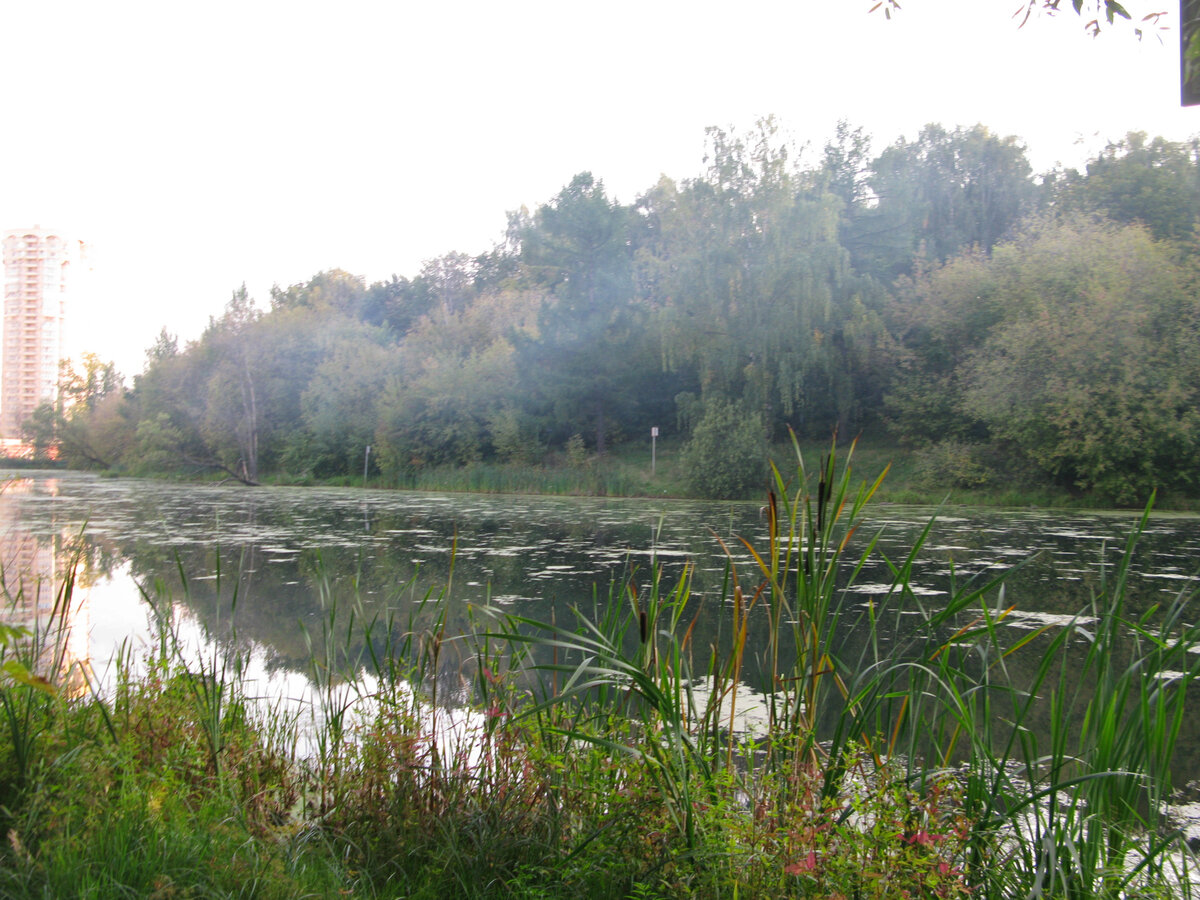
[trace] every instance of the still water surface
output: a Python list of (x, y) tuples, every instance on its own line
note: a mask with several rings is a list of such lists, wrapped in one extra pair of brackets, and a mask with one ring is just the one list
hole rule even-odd
[[(427, 594), (445, 595), (450, 628), (469, 626), (472, 607), (487, 603), (539, 621), (569, 621), (572, 607), (591, 611), (608, 602), (610, 585), (631, 580), (645, 588), (657, 559), (667, 586), (673, 585), (687, 563), (694, 564), (692, 591), (703, 625), (718, 636), (728, 616), (721, 599), (728, 549), (745, 584), (752, 582), (753, 561), (738, 539), (763, 547), (768, 531), (757, 505), (674, 501), (408, 493), (326, 488), (249, 488), (100, 478), (78, 473), (43, 473), (13, 478), (0, 494), (0, 557), (10, 584), (20, 571), (29, 585), (58, 583), (66, 566), (78, 559), (79, 602), (71, 654), (101, 673), (117, 647), (153, 643), (150, 609), (141, 594), (160, 597), (183, 632), (252, 650), (260, 678), (282, 694), (301, 694), (310, 659), (308, 640), (327, 622), (330, 604), (358, 605), (361, 618), (392, 611), (402, 620)], [(990, 578), (1019, 565), (1006, 582), (1004, 604), (1017, 606), (1006, 627), (1033, 628), (1077, 614), (1099, 589), (1102, 570), (1119, 560), (1135, 514), (954, 509), (941, 511), (912, 571), (919, 601), (934, 605), (958, 582)], [(1190, 585), (1200, 566), (1200, 517), (1162, 514), (1154, 516), (1138, 548), (1130, 604), (1135, 613), (1168, 600)], [(861, 546), (879, 534), (878, 553), (902, 561), (933, 510), (878, 505), (854, 538)], [(861, 572), (845, 593), (850, 609), (886, 592), (891, 579), (881, 558)], [(1185, 725), (1177, 766), (1176, 783), (1200, 777), (1200, 716)], [(36, 601), (28, 589), (24, 616), (51, 595), (45, 587)], [(849, 632), (845, 639), (848, 656), (856, 638)]]

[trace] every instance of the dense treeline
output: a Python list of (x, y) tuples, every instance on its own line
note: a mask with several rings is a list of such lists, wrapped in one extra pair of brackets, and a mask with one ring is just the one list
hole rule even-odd
[(934, 124), (873, 154), (869, 135), (843, 124), (818, 154), (800, 155), (769, 119), (747, 134), (708, 129), (704, 174), (678, 183), (664, 177), (630, 204), (619, 203), (591, 173), (582, 173), (536, 210), (511, 212), (504, 242), (477, 258), (455, 253), (428, 262), (417, 275), (369, 285), (342, 271), (321, 272), (306, 284), (275, 290), (263, 311), (240, 289), (200, 338), (184, 347), (164, 331), (130, 389), (94, 356), (64, 372), (63, 404), (39, 410), (28, 429), (39, 448), (56, 444), (69, 463), (134, 471), (221, 469), (250, 483), (267, 474), (325, 478), (361, 474), (369, 444), (371, 469), (398, 484), (424, 467), (490, 460), (535, 463), (563, 450), (598, 454), (655, 426), (680, 440), (695, 491), (732, 496), (761, 484), (765, 445), (793, 428), (804, 437), (874, 431), (924, 447), (926, 461), (949, 483), (975, 484), (1021, 472), (1120, 502), (1135, 501), (1156, 485), (1188, 492), (1200, 468), (1200, 364), (1195, 353), (1200, 297), (1196, 226), (1200, 203), (1200, 142), (1181, 144), (1133, 133), (1078, 170), (1033, 174), (1022, 143), (979, 126), (950, 130)]

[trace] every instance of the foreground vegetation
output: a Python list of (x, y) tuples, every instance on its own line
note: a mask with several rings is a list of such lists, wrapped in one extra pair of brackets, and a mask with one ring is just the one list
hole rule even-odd
[[(67, 626), (74, 584), (62, 583), (52, 619), (34, 634), (9, 625), (0, 634), (0, 828), (0, 893), (5, 896), (716, 897), (1190, 897), (1196, 862), (1162, 813), (1171, 788), (1170, 764), (1189, 686), (1200, 670), (1200, 631), (1184, 619), (1191, 588), (1160, 609), (1135, 614), (1125, 606), (1125, 580), (1145, 516), (1091, 604), (1072, 622), (1031, 632), (1005, 629), (1004, 578), (959, 584), (937, 609), (925, 606), (907, 576), (924, 538), (893, 565), (893, 589), (864, 607), (843, 603), (845, 585), (858, 571), (846, 548), (884, 478), (858, 485), (834, 448), (815, 471), (774, 472), (767, 544), (752, 549), (755, 571), (739, 571), (729, 557), (723, 597), (695, 599), (686, 576), (672, 586), (636, 573), (571, 623), (537, 622), (482, 607), (467, 634), (447, 631), (444, 596), (432, 594), (406, 619), (360, 617), (354, 598), (331, 598), (324, 625), (310, 632), (312, 709), (260, 708), (235, 647), (190, 653), (163, 614), (159, 646), (144, 662), (122, 654), (112, 692), (96, 695), (85, 671), (72, 671), (54, 626)], [(472, 684), (473, 712), (453, 710), (440, 697), (464, 678)], [(723, 635), (709, 647), (692, 643), (697, 616), (718, 617)], [(21, 609), (33, 588), (5, 573), (10, 600)], [(748, 733), (740, 716), (753, 702), (762, 728)], [(348, 658), (349, 636), (362, 630), (363, 657)], [(863, 643), (844, 641), (851, 624), (866, 630)], [(1037, 660), (1018, 677), (1014, 661), (1024, 654)], [(148, 602), (169, 601), (148, 586)]]

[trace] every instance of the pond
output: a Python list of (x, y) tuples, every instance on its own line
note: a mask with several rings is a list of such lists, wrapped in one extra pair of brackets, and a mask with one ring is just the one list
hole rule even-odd
[[(296, 697), (304, 690), (314, 636), (338, 620), (330, 608), (353, 609), (360, 622), (390, 613), (402, 622), (419, 614), (422, 598), (437, 597), (450, 629), (471, 627), (472, 616), (483, 604), (538, 621), (569, 622), (574, 608), (593, 615), (609, 602), (628, 603), (614, 584), (648, 585), (657, 561), (664, 586), (672, 587), (690, 562), (699, 627), (717, 635), (728, 625), (721, 599), (729, 560), (747, 584), (755, 566), (741, 539), (763, 548), (768, 527), (757, 504), (581, 498), (429, 494), (322, 488), (255, 488), (102, 478), (76, 473), (22, 473), (0, 492), (0, 556), (9, 585), (20, 572), (27, 585), (22, 607), (9, 616), (32, 617), (36, 605), (47, 608), (67, 566), (75, 565), (79, 590), (70, 655), (101, 673), (119, 647), (152, 646), (156, 631), (144, 593), (166, 609), (182, 635), (250, 650), (265, 690)], [(912, 570), (918, 601), (934, 605), (958, 582), (988, 579), (1017, 566), (1005, 585), (1004, 606), (1015, 606), (1004, 627), (1026, 629), (1068, 621), (1099, 591), (1105, 568), (1114, 566), (1138, 517), (1130, 513), (952, 509), (941, 511)], [(1129, 604), (1136, 615), (1179, 594), (1200, 568), (1200, 517), (1156, 513), (1139, 545)], [(851, 610), (885, 593), (892, 579), (882, 556), (902, 561), (934, 510), (877, 505), (854, 538), (861, 547), (878, 535), (876, 561), (863, 569), (844, 594)], [(1184, 723), (1175, 783), (1200, 778), (1200, 718)], [(462, 660), (446, 659), (437, 676), (448, 683), (442, 702), (466, 699)], [(852, 657), (856, 636), (847, 628), (842, 651)], [(1035, 666), (1039, 658), (1033, 648), (1013, 664)], [(752, 623), (751, 644), (760, 639), (765, 620)]]

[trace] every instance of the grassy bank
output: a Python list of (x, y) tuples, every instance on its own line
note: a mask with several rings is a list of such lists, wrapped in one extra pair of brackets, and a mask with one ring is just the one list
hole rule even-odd
[[(259, 708), (238, 655), (189, 657), (166, 626), (144, 666), (123, 656), (113, 690), (99, 697), (54, 636), (69, 622), (73, 584), (62, 584), (51, 620), (34, 633), (10, 626), (0, 633), (0, 895), (8, 897), (596, 897), (1190, 897), (1191, 852), (1163, 816), (1172, 756), (1188, 688), (1200, 670), (1200, 632), (1184, 618), (1192, 589), (1135, 621), (1125, 612), (1125, 580), (1139, 528), (1080, 620), (1031, 632), (1005, 628), (1003, 578), (959, 584), (934, 610), (910, 589), (908, 572), (924, 538), (893, 563), (893, 587), (866, 606), (843, 601), (857, 561), (842, 554), (884, 481), (863, 482), (826, 446), (827, 463), (776, 482), (768, 504), (769, 539), (753, 549), (753, 571), (739, 570), (727, 559), (723, 597), (693, 598), (687, 575), (668, 585), (653, 575), (618, 586), (571, 622), (538, 622), (481, 606), (464, 634), (445, 628), (443, 597), (432, 593), (409, 619), (361, 619), (354, 597), (332, 598), (326, 624), (309, 634), (313, 696), (299, 711)], [(723, 633), (710, 647), (692, 642), (697, 616), (717, 616)], [(471, 684), (471, 713), (447, 707), (440, 692), (465, 680)], [(848, 659), (839, 636), (854, 619), (871, 637)], [(765, 691), (753, 698), (740, 688), (752, 663)], [(750, 620), (768, 622), (765, 641), (748, 642)], [(757, 731), (743, 729), (741, 713), (756, 703)], [(26, 600), (15, 578), (5, 577), (12, 604)], [(1014, 661), (1028, 654), (1036, 661), (1016, 677)]]
[[(572, 461), (564, 454), (553, 454), (539, 464), (478, 462), (457, 466), (427, 467), (402, 478), (373, 475), (366, 481), (369, 487), (455, 492), (554, 494), (562, 495), (685, 498), (691, 496), (682, 468), (680, 442), (660, 441), (652, 458), (651, 447), (625, 442), (601, 457), (593, 456)], [(1111, 500), (1097, 494), (1074, 492), (1000, 459), (975, 446), (942, 445), (936, 450), (915, 448), (868, 436), (856, 442), (855, 463), (861, 472), (877, 472), (890, 466), (889, 476), (879, 490), (875, 501), (913, 505), (950, 504), (972, 506), (1070, 508), (1112, 508)], [(278, 472), (267, 481), (282, 484), (308, 484), (363, 485), (362, 476), (321, 481)], [(1200, 510), (1200, 498), (1174, 493), (1158, 495), (1156, 509)], [(793, 453), (791, 443), (772, 447), (770, 457), (785, 470)], [(825, 444), (807, 441), (800, 446), (807, 458), (819, 459)], [(743, 499), (759, 500), (768, 486), (764, 480), (763, 489)]]

